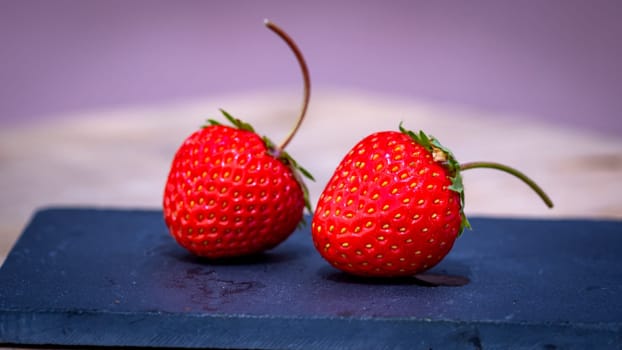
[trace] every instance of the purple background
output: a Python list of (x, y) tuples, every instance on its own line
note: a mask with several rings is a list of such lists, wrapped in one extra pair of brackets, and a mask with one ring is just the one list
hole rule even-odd
[(286, 46), (261, 25), (263, 18), (269, 18), (282, 27), (299, 43), (309, 63), (315, 88), (340, 87), (434, 101), (469, 105), (494, 111), (523, 114), (571, 126), (601, 131), (617, 136), (622, 134), (622, 1), (557, 0), (541, 1), (145, 1), (0, 1), (0, 125), (23, 123), (65, 112), (206, 97), (222, 94), (292, 86), (299, 87), (299, 72)]

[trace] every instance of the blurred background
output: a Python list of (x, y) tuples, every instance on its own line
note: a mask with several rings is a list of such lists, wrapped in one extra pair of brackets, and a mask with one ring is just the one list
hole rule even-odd
[(622, 64), (622, 2), (617, 0), (475, 1), (284, 1), (55, 0), (0, 0), (0, 243), (0, 263), (34, 211), (49, 205), (140, 207), (158, 208), (170, 161), (182, 140), (222, 107), (277, 141), (288, 133), (298, 112), (302, 89), (299, 68), (286, 45), (262, 25), (266, 17), (285, 29), (298, 43), (308, 62), (312, 77), (312, 98), (307, 120), (287, 150), (318, 179), (310, 188), (314, 203), (343, 155), (359, 140), (373, 131), (396, 128), (400, 121), (413, 130), (421, 128), (441, 139), (462, 161), (494, 160), (513, 165), (529, 174), (547, 190), (557, 206), (549, 211), (528, 188), (506, 174), (478, 170), (465, 174), (468, 215), (622, 218)]
[(501, 112), (516, 112), (565, 124), (601, 131), (618, 136), (622, 136), (622, 2), (614, 0), (477, 1), (326, 1), (244, 1), (78, 0), (24, 1), (1, 0), (0, 5), (0, 119), (3, 125), (28, 122), (72, 111), (209, 97), (209, 95), (299, 85), (298, 69), (280, 42), (261, 26), (263, 18), (269, 18), (287, 30), (301, 45), (312, 69), (314, 88), (339, 87), (480, 107)]

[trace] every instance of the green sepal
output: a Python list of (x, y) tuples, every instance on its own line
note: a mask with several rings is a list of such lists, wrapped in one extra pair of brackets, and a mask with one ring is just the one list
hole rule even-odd
[(431, 153), (435, 161), (443, 165), (448, 171), (451, 182), (449, 189), (459, 194), (460, 200), (460, 204), (461, 226), (458, 234), (461, 235), (464, 229), (471, 229), (471, 226), (464, 212), (465, 198), (464, 200), (464, 188), (462, 178), (460, 171), (460, 165), (451, 151), (451, 150), (441, 144), (436, 138), (421, 131), (418, 134), (403, 127), (403, 122), (400, 122), (399, 126), (399, 130), (410, 137), (414, 141), (422, 146)]
[(255, 133), (255, 131), (253, 127), (249, 124), (240, 120), (240, 119), (235, 118), (223, 109), (220, 109), (221, 112), (228, 121), (236, 127), (241, 130), (247, 131)]
[(213, 119), (207, 119), (207, 121), (208, 125), (203, 125), (202, 128), (205, 128), (209, 126), (213, 126), (222, 125), (221, 123)]
[[(266, 135), (261, 137), (268, 151), (268, 154), (274, 157), (290, 168), (296, 180), (302, 189), (305, 206), (309, 213), (313, 215), (310, 199), (309, 191), (303, 179), (306, 178), (312, 181), (315, 181), (313, 175), (306, 169), (297, 163), (287, 152), (278, 149), (278, 148)], [(256, 133), (253, 127), (248, 123), (234, 117), (223, 109), (219, 109), (223, 115), (232, 125), (241, 130)], [(213, 119), (208, 119), (207, 121), (209, 125), (203, 126), (204, 127), (223, 124)], [(303, 216), (299, 224), (299, 227), (304, 227), (307, 223)]]
[[(278, 149), (272, 141), (268, 137), (264, 136), (262, 138), (270, 154), (278, 159), (291, 169), (296, 180), (302, 188), (305, 207), (311, 215), (313, 212), (310, 200), (309, 190), (303, 178), (306, 178), (312, 181), (315, 181), (313, 175), (306, 169), (296, 162), (294, 158), (286, 152), (282, 150), (279, 153)], [(306, 222), (303, 217), (301, 221), (301, 226), (305, 226)]]

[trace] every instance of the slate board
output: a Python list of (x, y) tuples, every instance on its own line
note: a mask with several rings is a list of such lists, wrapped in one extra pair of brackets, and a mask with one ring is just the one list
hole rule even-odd
[(37, 212), (0, 269), (0, 344), (47, 345), (308, 349), (518, 348), (541, 349), (572, 348), (620, 348), (622, 343), (622, 221), (539, 220), (471, 218), (473, 229), (459, 238), (451, 254), (436, 268), (417, 278), (390, 280), (369, 280), (348, 276), (328, 266), (313, 249), (308, 228), (297, 231), (284, 244), (260, 256), (217, 263), (192, 257), (169, 237), (160, 211), (81, 208), (51, 208)]

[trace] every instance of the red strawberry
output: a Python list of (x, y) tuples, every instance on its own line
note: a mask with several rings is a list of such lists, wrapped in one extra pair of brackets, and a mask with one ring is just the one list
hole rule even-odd
[(310, 210), (306, 188), (298, 173), (312, 179), (311, 175), (294, 161), (284, 150), (303, 120), (309, 99), (309, 77), (305, 62), (291, 39), (279, 28), (267, 21), (267, 26), (285, 40), (297, 57), (303, 72), (305, 91), (303, 106), (296, 126), (281, 146), (277, 147), (267, 138), (258, 136), (250, 125), (232, 117), (227, 112), (220, 110), (235, 127), (224, 126), (210, 119), (209, 125), (195, 132), (184, 141), (174, 157), (164, 192), (163, 203), (164, 219), (172, 235), (179, 244), (194, 254), (211, 258), (233, 257), (257, 253), (272, 248), (285, 240), (302, 220), (305, 206)]
[(387, 277), (413, 275), (431, 268), (442, 260), (450, 251), (456, 239), (469, 224), (463, 211), (464, 199), (460, 170), (478, 167), (491, 167), (508, 172), (522, 179), (538, 192), (548, 205), (553, 205), (543, 191), (523, 174), (502, 164), (481, 162), (459, 165), (452, 153), (435, 139), (422, 132), (416, 134), (399, 126), (401, 132), (390, 131), (375, 133), (363, 139), (342, 160), (320, 197), (312, 223), (312, 233), (315, 247), (326, 260), (336, 268), (355, 275)]

